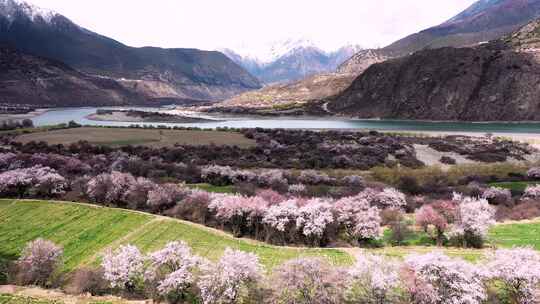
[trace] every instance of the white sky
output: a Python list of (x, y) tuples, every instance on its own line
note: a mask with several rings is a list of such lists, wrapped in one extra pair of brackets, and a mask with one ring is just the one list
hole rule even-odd
[(407, 35), (441, 23), (452, 17), (472, 4), (476, 0), (151, 0), (27, 0), (38, 6), (55, 10), (84, 27), (132, 46), (187, 47), (204, 49), (231, 48), (241, 45), (251, 45), (257, 48), (272, 41), (293, 38), (306, 38), (312, 40), (326, 50), (336, 49), (340, 46), (351, 43), (367, 47), (381, 47)]

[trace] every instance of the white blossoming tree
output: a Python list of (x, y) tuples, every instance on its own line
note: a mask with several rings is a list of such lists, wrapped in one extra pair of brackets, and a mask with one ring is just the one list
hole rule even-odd
[(136, 289), (143, 279), (145, 258), (137, 247), (130, 245), (120, 246), (117, 250), (107, 252), (104, 256), (101, 265), (104, 271), (104, 277), (109, 283), (112, 288), (116, 289), (132, 291)]
[(198, 283), (202, 299), (204, 304), (230, 304), (239, 303), (243, 298), (248, 296), (254, 290), (261, 278), (262, 272), (262, 268), (256, 255), (239, 251), (232, 250), (228, 248), (217, 264), (208, 263), (203, 266), (203, 273)]

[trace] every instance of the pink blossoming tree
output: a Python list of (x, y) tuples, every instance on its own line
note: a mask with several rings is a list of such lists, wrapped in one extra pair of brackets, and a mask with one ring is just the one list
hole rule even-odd
[(405, 258), (405, 264), (414, 279), (410, 279), (408, 289), (416, 303), (425, 304), (482, 304), (487, 298), (487, 294), (484, 282), (486, 278), (486, 273), (479, 267), (459, 259), (452, 259), (439, 252), (432, 252), (432, 253), (421, 255), (411, 255)]

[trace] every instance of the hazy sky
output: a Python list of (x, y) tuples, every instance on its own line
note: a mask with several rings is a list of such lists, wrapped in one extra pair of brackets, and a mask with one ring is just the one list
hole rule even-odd
[(365, 47), (381, 47), (409, 34), (434, 25), (440, 24), (472, 4), (476, 0), (154, 0), (150, 1), (130, 0), (28, 0), (39, 6), (52, 9), (66, 16), (82, 26), (132, 46), (188, 47), (204, 49), (213, 49), (225, 47), (235, 48), (240, 45), (262, 46), (272, 41), (291, 38), (304, 38), (311, 39), (325, 49), (333, 49), (348, 43), (360, 44)]

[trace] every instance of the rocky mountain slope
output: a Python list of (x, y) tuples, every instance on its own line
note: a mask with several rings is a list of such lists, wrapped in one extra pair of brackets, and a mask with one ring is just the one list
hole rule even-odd
[(230, 49), (225, 49), (221, 51), (228, 56), (228, 57), (246, 69), (264, 83), (268, 84), (279, 83), (285, 83), (295, 81), (318, 74), (332, 72), (341, 64), (352, 56), (362, 48), (355, 45), (348, 45), (334, 51), (325, 51), (309, 40), (287, 40), (287, 41), (276, 43), (268, 46), (267, 54), (257, 54), (247, 53), (242, 55)]
[[(439, 25), (406, 37), (384, 48), (376, 50), (370, 50), (380, 58), (397, 58), (427, 48), (435, 48), (451, 46), (455, 47), (470, 46), (498, 38), (511, 33), (524, 25), (540, 16), (540, 0), (479, 0), (466, 10), (449, 20)], [(366, 58), (364, 53), (360, 52), (339, 67), (337, 72), (344, 73), (354, 72), (359, 75), (372, 60), (372, 57)]]
[(365, 118), (420, 119), (433, 120), (494, 121), (515, 121), (540, 120), (540, 32), (540, 21), (534, 21), (507, 37), (474, 47), (428, 49), (400, 58), (373, 65), (357, 78), (347, 90), (329, 103), (328, 107), (331, 112)]
[(150, 47), (133, 48), (101, 35), (92, 32), (77, 25), (65, 17), (54, 12), (43, 10), (20, 0), (0, 0), (0, 43), (12, 46), (26, 53), (61, 61), (85, 73), (127, 79), (129, 87), (151, 97), (184, 98), (207, 100), (224, 99), (245, 91), (260, 88), (259, 81), (238, 65), (219, 52), (190, 49), (166, 49)]
[(0, 47), (0, 104), (20, 104), (38, 106), (48, 106), (52, 107), (61, 106), (113, 105), (142, 104), (146, 100), (126, 89), (116, 81), (109, 78), (86, 75), (73, 69), (62, 63), (48, 59), (25, 54), (11, 48)]
[(213, 106), (223, 108), (268, 109), (277, 109), (289, 107), (300, 106), (312, 101), (319, 101), (327, 98), (345, 90), (354, 80), (355, 76), (350, 74), (317, 74), (295, 82), (267, 86), (261, 89), (244, 93), (217, 104)]

